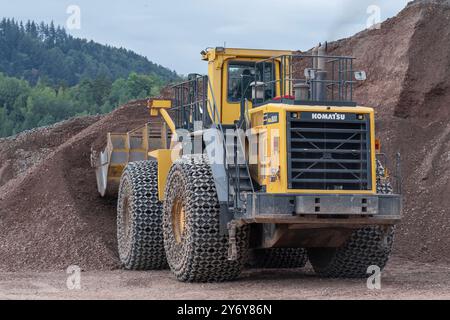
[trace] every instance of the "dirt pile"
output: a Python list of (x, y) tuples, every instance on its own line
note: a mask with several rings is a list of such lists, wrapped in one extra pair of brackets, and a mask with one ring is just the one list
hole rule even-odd
[[(90, 147), (101, 137), (105, 138), (107, 131), (126, 132), (148, 122), (148, 112), (145, 101), (136, 101), (120, 108), (88, 126), (73, 125), (73, 131), (65, 131), (59, 135), (56, 131), (51, 140), (61, 142), (44, 160), (29, 170), (26, 174), (9, 181), (0, 188), (0, 271), (61, 269), (74, 264), (87, 269), (110, 269), (118, 266), (115, 237), (115, 200), (106, 200), (99, 197), (96, 188), (95, 176), (90, 165)], [(36, 131), (35, 136), (46, 136), (45, 132)], [(11, 143), (21, 145), (16, 140)]]
[(35, 129), (24, 132), (12, 137), (0, 139), (0, 187), (9, 181), (16, 178), (21, 175), (26, 173), (29, 169), (43, 161), (47, 156), (70, 137), (91, 125), (100, 119), (100, 116), (90, 116), (75, 118), (61, 122), (54, 125)]
[(369, 80), (360, 84), (356, 90), (356, 99), (361, 105), (375, 106), (378, 119), (377, 130), (384, 143), (383, 148), (392, 160), (397, 151), (402, 153), (403, 189), (405, 200), (404, 222), (399, 227), (395, 251), (407, 257), (427, 261), (450, 259), (450, 169), (450, 27), (450, 1), (412, 1), (398, 16), (383, 23), (380, 29), (361, 32), (353, 37), (330, 44), (330, 53), (352, 55), (358, 58), (355, 67), (367, 71)]

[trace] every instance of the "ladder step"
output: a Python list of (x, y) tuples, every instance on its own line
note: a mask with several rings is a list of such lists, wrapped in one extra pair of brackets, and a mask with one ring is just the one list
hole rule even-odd
[(237, 174), (235, 170), (230, 170), (229, 173), (231, 178), (235, 179), (238, 175), (241, 179), (245, 178), (249, 179), (250, 178), (248, 173), (247, 170), (240, 170)]
[(251, 184), (249, 180), (245, 181), (243, 181), (241, 180), (240, 186), (239, 188), (241, 192), (244, 191), (252, 191), (252, 188)]

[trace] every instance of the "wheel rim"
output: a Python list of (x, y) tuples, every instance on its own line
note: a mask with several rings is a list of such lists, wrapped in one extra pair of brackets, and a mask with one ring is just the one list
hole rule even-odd
[(184, 208), (182, 201), (179, 197), (177, 197), (172, 208), (172, 227), (175, 239), (179, 245), (182, 241), (185, 229), (186, 221), (185, 211)]

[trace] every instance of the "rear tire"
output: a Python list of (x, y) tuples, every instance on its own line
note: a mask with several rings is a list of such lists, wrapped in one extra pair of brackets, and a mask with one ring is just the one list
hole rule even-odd
[(272, 269), (286, 269), (301, 268), (305, 267), (308, 259), (306, 250), (302, 248), (272, 248), (270, 249), (256, 249), (252, 251), (251, 257), (249, 265), (253, 268)]
[(158, 193), (158, 165), (156, 161), (141, 161), (129, 164), (124, 171), (120, 182), (117, 215), (117, 231), (119, 255), (121, 262), (125, 269), (132, 270), (156, 270), (168, 268), (165, 256), (162, 226), (162, 204), (159, 200)]
[(348, 241), (342, 246), (338, 248), (320, 248), (308, 249), (308, 257), (316, 273), (323, 277), (340, 278), (365, 278), (369, 276), (367, 272), (369, 266), (373, 265), (378, 266), (381, 270), (385, 267), (389, 257), (393, 243), (394, 231), (394, 227), (381, 227), (375, 226), (357, 230), (353, 232)]
[[(366, 278), (370, 275), (367, 273), (368, 267), (373, 265), (377, 266), (382, 270), (387, 264), (392, 248), (394, 239), (395, 227), (391, 226), (384, 227), (380, 226), (371, 226), (354, 231), (344, 245), (338, 248), (320, 248), (308, 249), (308, 257), (316, 273), (323, 277), (340, 278)], [(393, 194), (393, 189), (390, 183), (384, 179), (385, 168), (377, 161), (377, 192), (380, 194)]]
[(178, 280), (185, 282), (220, 282), (236, 279), (241, 273), (246, 257), (248, 245), (248, 228), (241, 228), (237, 230), (237, 239), (238, 259), (234, 261), (228, 261), (229, 235), (220, 235), (220, 208), (214, 181), (209, 163), (204, 156), (194, 156), (186, 156), (174, 163), (168, 176), (166, 187), (166, 196), (164, 206), (164, 241), (167, 259), (170, 267)]

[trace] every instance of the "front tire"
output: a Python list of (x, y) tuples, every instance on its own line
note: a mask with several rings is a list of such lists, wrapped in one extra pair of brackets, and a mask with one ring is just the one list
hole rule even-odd
[(119, 191), (117, 215), (117, 233), (119, 257), (124, 268), (130, 270), (157, 270), (167, 268), (167, 264), (164, 249), (162, 225), (162, 204), (159, 200), (158, 193), (158, 165), (156, 161), (141, 161), (129, 164), (124, 171), (121, 180)]
[(238, 259), (234, 261), (228, 260), (229, 239), (228, 235), (220, 235), (220, 208), (214, 181), (209, 163), (204, 156), (186, 156), (176, 161), (172, 167), (168, 176), (165, 193), (164, 214), (164, 241), (167, 259), (170, 267), (178, 280), (185, 282), (219, 282), (233, 280), (240, 276), (245, 261), (248, 244), (247, 228), (240, 228), (237, 232)]

